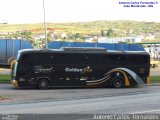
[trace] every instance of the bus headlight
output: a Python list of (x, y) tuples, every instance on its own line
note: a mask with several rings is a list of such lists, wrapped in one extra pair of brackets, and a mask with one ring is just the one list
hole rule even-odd
[(19, 87), (17, 80), (13, 80), (12, 82), (13, 86), (17, 88), (18, 87)]

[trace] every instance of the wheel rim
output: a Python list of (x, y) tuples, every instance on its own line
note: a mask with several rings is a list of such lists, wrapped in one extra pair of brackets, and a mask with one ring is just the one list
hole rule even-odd
[(41, 89), (48, 89), (48, 86), (49, 84), (47, 80), (40, 80), (38, 84), (38, 88)]
[(121, 87), (122, 83), (121, 84), (121, 79), (116, 78), (114, 81), (114, 87), (118, 88)]
[(41, 87), (44, 88), (45, 88), (47, 84), (45, 83), (47, 82), (43, 81), (41, 83)]

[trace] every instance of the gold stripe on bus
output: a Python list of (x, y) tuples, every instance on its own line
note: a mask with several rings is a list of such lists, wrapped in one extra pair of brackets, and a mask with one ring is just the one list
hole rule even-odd
[(10, 65), (10, 61), (15, 59), (12, 57), (8, 59), (7, 64)]
[(17, 61), (15, 60), (11, 63), (10, 68), (12, 69), (13, 64)]
[(147, 83), (145, 84), (150, 84), (151, 80), (150, 82), (150, 76), (148, 76), (147, 79)]
[[(106, 78), (108, 78), (109, 77), (110, 78), (110, 75), (106, 76), (105, 77), (98, 80), (92, 80), (92, 81), (85, 81), (89, 83), (101, 82), (102, 80), (106, 80)], [(107, 80), (108, 80), (108, 79)]]
[(109, 76), (107, 79), (99, 81), (100, 82), (91, 83), (87, 83), (87, 85), (95, 85), (100, 84), (104, 82), (105, 82), (111, 78)]
[(125, 81), (124, 79), (125, 85), (126, 86), (130, 86), (129, 80), (125, 72), (121, 70), (113, 70), (110, 72), (120, 72), (124, 75)]
[(100, 82), (96, 83), (87, 83), (87, 85), (97, 85), (103, 83), (107, 81), (107, 79)]

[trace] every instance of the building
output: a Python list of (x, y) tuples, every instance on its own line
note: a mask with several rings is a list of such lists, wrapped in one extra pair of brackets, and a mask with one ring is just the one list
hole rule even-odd
[(121, 42), (126, 43), (137, 43), (142, 42), (142, 37), (138, 36), (140, 37), (129, 37), (115, 38), (107, 38), (103, 37), (98, 39), (98, 43), (123, 43)]

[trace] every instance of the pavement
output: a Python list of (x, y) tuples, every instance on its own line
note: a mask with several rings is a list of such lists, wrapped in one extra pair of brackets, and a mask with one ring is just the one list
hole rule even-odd
[(6, 68), (0, 68), (0, 74), (5, 75), (10, 74), (11, 70), (12, 69)]
[[(156, 114), (160, 114), (160, 107), (159, 109), (160, 103), (160, 86), (143, 86), (135, 88), (114, 89), (108, 88), (76, 89), (61, 89), (39, 90), (28, 90), (16, 89), (12, 89), (7, 85), (3, 85), (5, 86), (0, 86), (0, 94), (7, 95), (10, 97), (11, 101), (1, 101), (0, 104), (0, 114), (5, 114), (9, 113), (18, 114), (100, 114), (98, 113), (105, 114)], [(69, 119), (63, 119), (66, 120), (71, 120)]]
[(150, 76), (160, 76), (160, 65), (154, 68), (151, 67), (150, 70)]
[(2, 83), (4, 84), (0, 84), (0, 103), (2, 102), (13, 103), (17, 102), (21, 102), (23, 103), (25, 101), (29, 102), (36, 101), (57, 100), (62, 100), (66, 99), (67, 100), (75, 98), (78, 99), (87, 98), (104, 97), (102, 96), (108, 97), (112, 96), (125, 95), (129, 95), (142, 93), (149, 92), (157, 90), (159, 91), (160, 89), (160, 85), (155, 84), (155, 85), (150, 84), (150, 85), (139, 86), (134, 88), (124, 88), (120, 89), (108, 88), (59, 88), (55, 87), (47, 90), (29, 89), (19, 89), (14, 88), (11, 84)]

